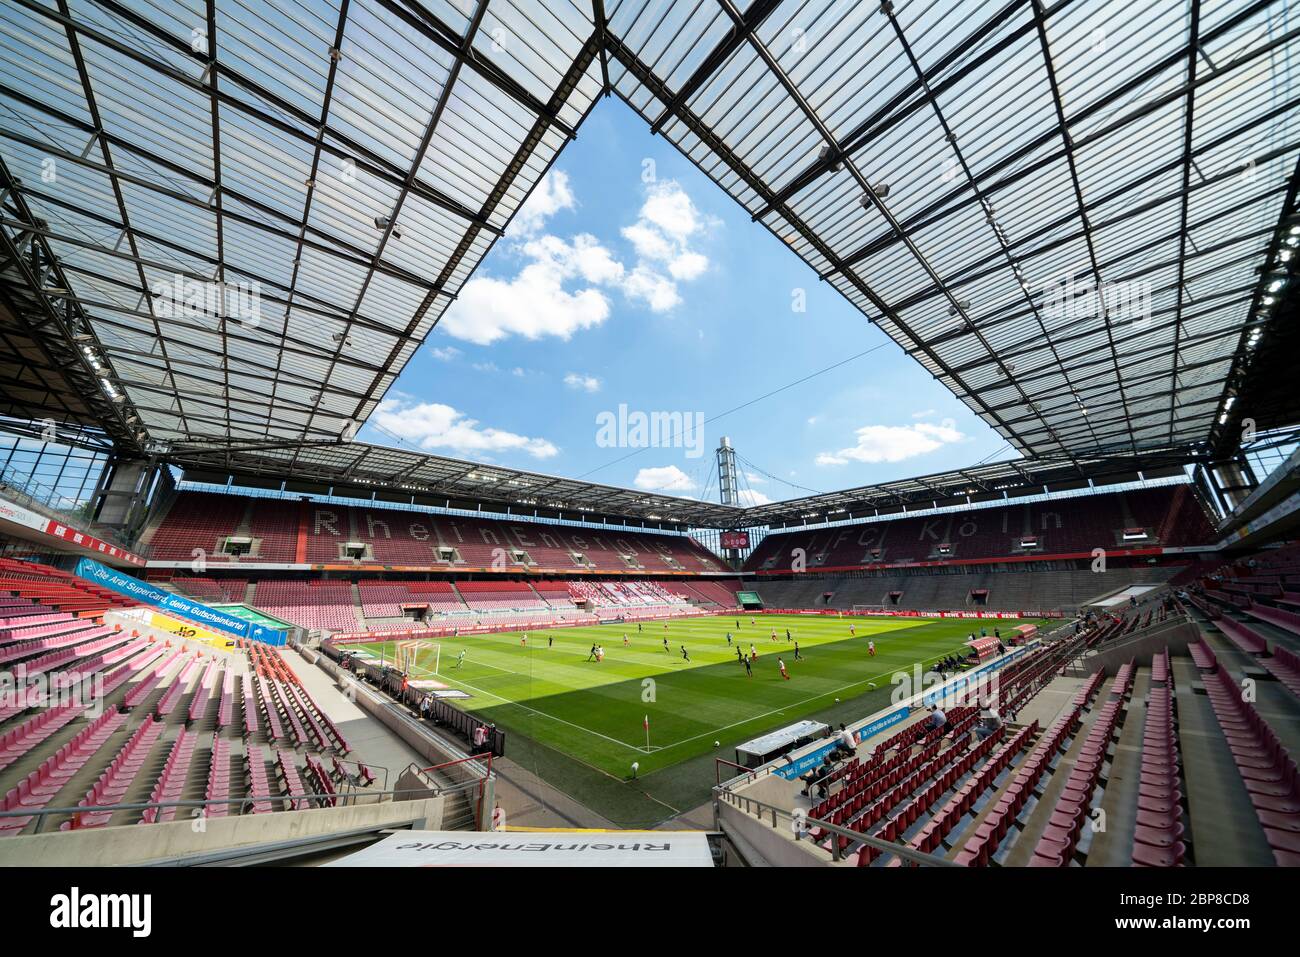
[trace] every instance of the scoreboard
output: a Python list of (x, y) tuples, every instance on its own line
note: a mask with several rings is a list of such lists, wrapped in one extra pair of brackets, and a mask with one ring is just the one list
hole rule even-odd
[(744, 549), (749, 547), (749, 533), (746, 531), (723, 531), (720, 535), (720, 546), (727, 549)]

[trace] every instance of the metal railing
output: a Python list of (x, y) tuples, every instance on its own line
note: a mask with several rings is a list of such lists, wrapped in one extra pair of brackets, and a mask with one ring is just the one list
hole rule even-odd
[[(448, 786), (433, 785), (419, 788), (377, 790), (359, 789), (347, 792), (306, 792), (299, 794), (248, 795), (241, 798), (211, 799), (180, 799), (172, 801), (129, 802), (107, 805), (84, 805), (52, 808), (48, 807), (0, 811), (0, 818), (36, 818), (36, 827), (30, 834), (41, 834), (49, 817), (66, 816), (71, 818), (83, 814), (169, 808), (205, 808), (216, 805), (237, 806), (239, 814), (230, 816), (244, 816), (254, 804), (265, 802), (282, 803), (286, 802), (313, 801), (325, 807), (343, 807), (367, 804), (393, 803), (401, 795), (413, 800), (456, 795), (477, 788), (478, 782)], [(89, 825), (76, 830), (93, 830), (109, 825)], [(283, 809), (265, 813), (288, 813)], [(202, 813), (196, 817), (208, 817)]]
[(801, 842), (812, 828), (819, 828), (835, 836), (829, 855), (831, 860), (837, 862), (844, 859), (839, 838), (845, 838), (854, 843), (868, 846), (881, 853), (895, 855), (907, 863), (918, 866), (950, 867), (959, 866), (941, 857), (913, 848), (849, 829), (817, 818), (797, 816), (793, 813), (766, 802), (721, 788), (714, 788), (715, 802), (724, 802), (777, 830), (786, 824), (795, 842)]

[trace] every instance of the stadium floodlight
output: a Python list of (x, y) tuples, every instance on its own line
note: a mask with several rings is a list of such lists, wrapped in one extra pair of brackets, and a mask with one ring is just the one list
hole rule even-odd
[(890, 192), (890, 186), (886, 183), (869, 184), (869, 192), (863, 193), (859, 200), (861, 207), (869, 209), (872, 202), (871, 197), (873, 192), (877, 198), (882, 199), (886, 198)]
[(822, 147), (818, 153), (818, 159), (829, 164), (829, 170), (833, 172), (839, 172), (843, 168), (842, 164), (839, 160), (834, 158), (835, 155), (832, 147), (828, 145)]
[(971, 306), (971, 300), (956, 300), (955, 305), (950, 306), (949, 311), (949, 315), (954, 317), (963, 311), (969, 310)]
[(375, 217), (374, 218), (374, 223), (377, 229), (386, 229), (391, 222), (391, 217), (380, 215)]

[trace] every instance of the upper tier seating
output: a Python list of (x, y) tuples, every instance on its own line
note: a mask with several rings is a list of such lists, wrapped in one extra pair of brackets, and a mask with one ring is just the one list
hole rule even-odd
[(181, 492), (173, 502), (163, 522), (154, 529), (149, 544), (150, 556), (159, 559), (192, 561), (194, 549), (201, 549), (209, 561), (225, 559), (220, 553), (222, 537), (235, 533), (246, 511), (248, 500), (227, 496), (214, 496), (191, 492)]
[(727, 571), (721, 560), (688, 536), (548, 524), (522, 519), (497, 519), (426, 513), (413, 510), (244, 497), (213, 493), (185, 491), (180, 494), (152, 534), (150, 559), (165, 561), (191, 561), (193, 548), (203, 548), (209, 562), (229, 562), (235, 559), (220, 552), (220, 540), (237, 533), (247, 514), (246, 536), (255, 540), (256, 551), (240, 561), (311, 562), (351, 561), (346, 545), (360, 546), (361, 560), (385, 564), (449, 568), (538, 567), (568, 570), (590, 567), (603, 571), (659, 572), (674, 571)]
[[(745, 561), (745, 571), (790, 570), (797, 549), (802, 549), (807, 569), (862, 566), (869, 564), (1008, 557), (1038, 554), (1082, 553), (1100, 547), (1203, 544), (1213, 539), (1213, 528), (1196, 496), (1181, 485), (1023, 504), (1011, 504), (916, 517), (901, 517), (824, 529), (769, 534)], [(1149, 537), (1126, 543), (1122, 534), (1130, 528), (1143, 528)]]

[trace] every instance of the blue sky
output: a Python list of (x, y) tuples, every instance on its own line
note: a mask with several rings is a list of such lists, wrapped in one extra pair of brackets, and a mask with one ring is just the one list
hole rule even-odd
[[(427, 340), (358, 438), (592, 481), (717, 500), (712, 451), (725, 433), (747, 463), (746, 494), (758, 503), (1012, 457), (1005, 443), (782, 244), (615, 98), (602, 101)], [(609, 438), (640, 444), (637, 433), (598, 432), (598, 415), (616, 415), (621, 404), (631, 413), (676, 412), (704, 416), (702, 443), (686, 448), (610, 446)], [(875, 346), (871, 354), (724, 416), (725, 412)], [(694, 434), (673, 428), (681, 446)], [(794, 311), (802, 289), (807, 310)]]

